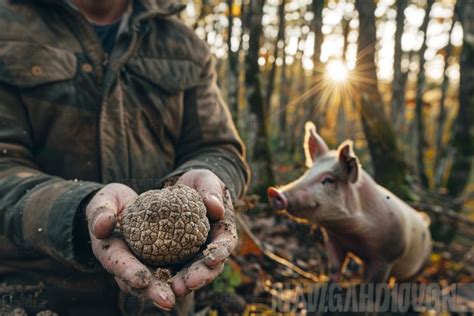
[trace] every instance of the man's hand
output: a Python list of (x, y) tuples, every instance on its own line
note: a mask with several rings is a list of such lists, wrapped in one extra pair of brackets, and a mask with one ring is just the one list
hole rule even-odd
[(88, 204), (86, 211), (93, 253), (107, 271), (113, 275), (121, 290), (151, 301), (158, 307), (164, 310), (171, 310), (175, 303), (175, 295), (183, 296), (210, 283), (222, 272), (225, 262), (236, 246), (238, 241), (234, 215), (230, 195), (225, 186), (215, 174), (210, 171), (201, 169), (188, 171), (178, 179), (177, 183), (184, 184), (197, 190), (203, 199), (207, 209), (211, 224), (210, 242), (203, 254), (189, 266), (180, 271), (173, 277), (171, 287), (168, 283), (158, 280), (131, 252), (122, 238), (113, 236), (115, 226), (127, 206), (135, 201), (137, 194), (130, 188), (124, 185), (116, 183), (108, 184), (96, 194)]
[(202, 255), (188, 267), (179, 272), (173, 277), (171, 286), (175, 295), (179, 296), (183, 296), (210, 283), (222, 272), (225, 262), (237, 245), (238, 240), (232, 203), (230, 195), (222, 181), (211, 171), (203, 169), (197, 169), (186, 172), (178, 179), (177, 183), (186, 185), (197, 190), (203, 199), (207, 209), (211, 224), (210, 239), (210, 243)]
[(114, 275), (115, 279), (121, 290), (151, 301), (158, 307), (164, 310), (171, 310), (175, 303), (175, 296), (171, 290), (170, 285), (155, 278), (147, 267), (142, 264), (131, 252), (125, 242), (121, 238), (113, 236), (113, 231), (118, 220), (123, 215), (122, 213), (127, 206), (135, 201), (137, 194), (130, 188), (124, 185), (116, 183), (112, 183), (107, 185), (95, 194), (86, 209), (86, 213), (93, 252), (102, 265), (110, 274)]

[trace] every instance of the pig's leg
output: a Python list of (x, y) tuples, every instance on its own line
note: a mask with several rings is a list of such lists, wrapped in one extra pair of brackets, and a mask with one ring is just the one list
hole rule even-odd
[(342, 268), (347, 252), (338, 244), (336, 240), (327, 233), (324, 234), (325, 240), (325, 244), (327, 252), (328, 257), (329, 273), (330, 281), (334, 282), (338, 282), (341, 276)]
[(386, 283), (388, 280), (393, 264), (379, 259), (371, 260), (366, 262), (365, 273), (365, 279), (367, 283)]

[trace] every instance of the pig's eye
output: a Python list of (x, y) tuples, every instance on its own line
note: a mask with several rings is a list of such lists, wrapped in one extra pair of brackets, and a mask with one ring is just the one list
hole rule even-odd
[(333, 184), (337, 181), (334, 178), (327, 176), (326, 177), (325, 176), (321, 182), (324, 185), (329, 184)]

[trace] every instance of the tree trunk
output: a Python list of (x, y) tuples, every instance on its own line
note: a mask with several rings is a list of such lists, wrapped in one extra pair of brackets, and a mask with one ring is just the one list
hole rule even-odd
[[(320, 62), (321, 48), (324, 38), (322, 32), (322, 13), (324, 6), (324, 0), (314, 0), (312, 3), (312, 8), (314, 15), (311, 25), (311, 28), (315, 35), (313, 59), (313, 65), (312, 76), (309, 89), (305, 92), (303, 88), (301, 93), (296, 94), (301, 97), (301, 106), (294, 112), (293, 125), (295, 129), (291, 135), (290, 140), (290, 146), (289, 150), (291, 153), (295, 153), (298, 141), (302, 138), (304, 125), (307, 120), (311, 120), (321, 122), (321, 119), (315, 117), (315, 112), (320, 100), (321, 90), (320, 86), (324, 71), (324, 65)], [(297, 78), (306, 79), (302, 69), (298, 69), (303, 73)], [(298, 87), (297, 90), (301, 90), (304, 84), (298, 86), (299, 80), (296, 83)], [(319, 126), (318, 122), (316, 125)]]
[[(279, 127), (278, 148), (279, 150), (283, 150), (286, 146), (286, 141), (287, 137), (286, 133), (287, 119), (287, 106), (289, 98), (289, 85), (287, 76), (286, 71), (287, 71), (286, 62), (286, 39), (285, 24), (281, 25), (282, 22), (284, 23), (284, 14), (283, 17), (283, 21), (280, 22), (280, 26), (278, 27), (283, 28), (281, 36), (281, 40), (283, 43), (283, 47), (281, 50), (281, 54), (282, 64), (280, 70), (280, 93), (279, 100), (278, 123)], [(283, 1), (283, 3), (287, 1), (286, 0)]]
[(470, 0), (459, 0), (457, 14), (462, 25), (464, 34), (463, 39), (463, 47), (460, 64), (460, 73), (459, 110), (455, 121), (451, 147), (453, 152), (453, 159), (451, 171), (448, 180), (447, 187), (448, 191), (451, 196), (457, 196), (462, 193), (468, 182), (473, 162), (474, 146), (473, 138), (474, 136), (474, 126), (473, 122), (474, 108), (474, 2)]
[(280, 108), (279, 113), (280, 135), (283, 139), (280, 139), (281, 144), (280, 148), (284, 148), (285, 146), (288, 151), (288, 144), (291, 144), (292, 140), (291, 133), (288, 132), (287, 128), (289, 120), (288, 116), (289, 108), (289, 101), (293, 83), (294, 79), (294, 67), (288, 67), (286, 60), (286, 51), (284, 48), (282, 51), (282, 57), (283, 63), (281, 68), (280, 79)]
[(229, 107), (231, 111), (233, 119), (236, 125), (238, 123), (239, 111), (239, 60), (238, 55), (239, 57), (240, 46), (239, 51), (233, 52), (231, 48), (232, 31), (234, 23), (232, 9), (234, 0), (228, 0), (227, 2), (229, 11), (228, 24), (228, 37), (227, 41), (228, 51), (228, 62), (229, 66), (228, 77), (228, 99)]
[(320, 61), (321, 51), (322, 44), (324, 39), (322, 31), (323, 22), (322, 19), (322, 14), (324, 6), (324, 0), (312, 0), (312, 9), (314, 16), (313, 20), (311, 24), (311, 28), (315, 35), (314, 49), (313, 60), (313, 76), (316, 75), (319, 70), (320, 72), (322, 66)]
[(361, 120), (368, 145), (374, 170), (374, 178), (381, 184), (402, 197), (406, 199), (411, 198), (409, 191), (406, 186), (407, 166), (403, 159), (402, 153), (398, 149), (396, 138), (391, 122), (386, 116), (383, 106), (382, 100), (377, 87), (377, 78), (375, 60), (376, 26), (375, 28), (375, 5), (373, 1), (360, 0), (356, 0), (355, 4), (359, 14), (359, 30), (358, 47), (355, 82), (361, 94), (360, 103)]
[(263, 98), (261, 89), (260, 74), (258, 61), (259, 55), (260, 42), (262, 34), (262, 27), (263, 7), (266, 0), (251, 0), (249, 7), (249, 47), (245, 61), (246, 67), (245, 79), (247, 99), (250, 115), (255, 123), (255, 143), (253, 148), (249, 148), (253, 161), (253, 191), (265, 197), (267, 187), (274, 182), (272, 170), (272, 162), (270, 148), (268, 140), (268, 122)]
[(416, 156), (418, 175), (423, 186), (428, 188), (428, 179), (425, 172), (424, 153), (426, 148), (425, 131), (423, 115), (423, 94), (425, 86), (425, 73), (424, 71), (425, 57), (424, 57), (427, 46), (426, 42), (430, 11), (435, 0), (427, 0), (425, 16), (420, 30), (424, 33), (422, 46), (419, 52), (419, 70), (416, 88), (416, 97), (415, 116), (417, 131), (417, 141)]
[(344, 40), (342, 52), (342, 60), (345, 64), (347, 61), (347, 56), (348, 41), (348, 37), (350, 29), (350, 18), (349, 20), (347, 19), (343, 16), (342, 21), (343, 39)]
[[(268, 80), (265, 99), (265, 108), (267, 112), (270, 110), (271, 100), (272, 95), (274, 90), (274, 86), (276, 74), (276, 70), (277, 66), (276, 59), (278, 58), (280, 49), (278, 48), (278, 44), (284, 39), (285, 25), (285, 8), (286, 0), (281, 0), (278, 10), (279, 21), (278, 32), (274, 47), (274, 61), (268, 76)], [(283, 50), (285, 49), (283, 46)]]
[(314, 96), (310, 99), (314, 101), (310, 105), (310, 110), (309, 115), (313, 120), (321, 122), (322, 120), (319, 118), (314, 118), (316, 110), (320, 100), (320, 96), (319, 85), (322, 79), (323, 79), (324, 67), (320, 60), (321, 54), (321, 48), (324, 40), (324, 36), (322, 32), (323, 22), (323, 18), (324, 0), (312, 0), (312, 9), (314, 16), (313, 20), (311, 24), (312, 31), (314, 32), (315, 36), (313, 59), (313, 63), (312, 80), (311, 84), (313, 89), (315, 89)]
[(392, 101), (391, 116), (394, 126), (399, 126), (399, 120), (403, 117), (405, 106), (405, 93), (406, 75), (405, 77), (402, 71), (401, 64), (403, 54), (401, 42), (404, 29), (404, 25), (405, 17), (404, 12), (407, 6), (407, 0), (399, 0), (397, 3), (396, 32), (395, 33), (394, 62), (394, 75), (392, 85)]
[(447, 114), (445, 105), (447, 96), (447, 91), (449, 87), (449, 78), (447, 74), (447, 70), (449, 66), (449, 59), (452, 53), (451, 36), (454, 28), (455, 22), (455, 14), (453, 14), (452, 24), (449, 33), (449, 37), (448, 42), (446, 48), (446, 54), (443, 74), (444, 74), (442, 85), (441, 87), (442, 93), (440, 100), (439, 108), (438, 121), (438, 127), (437, 127), (435, 144), (436, 148), (436, 157), (434, 167), (435, 187), (440, 187), (442, 178), (443, 168), (441, 166), (445, 158), (445, 152), (442, 141), (445, 128), (445, 123)]

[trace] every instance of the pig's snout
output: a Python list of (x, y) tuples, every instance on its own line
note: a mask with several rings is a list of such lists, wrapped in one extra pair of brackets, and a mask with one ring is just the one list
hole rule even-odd
[(269, 187), (267, 192), (269, 201), (273, 207), (274, 208), (278, 210), (283, 210), (287, 209), (288, 205), (288, 201), (284, 194), (273, 187)]

